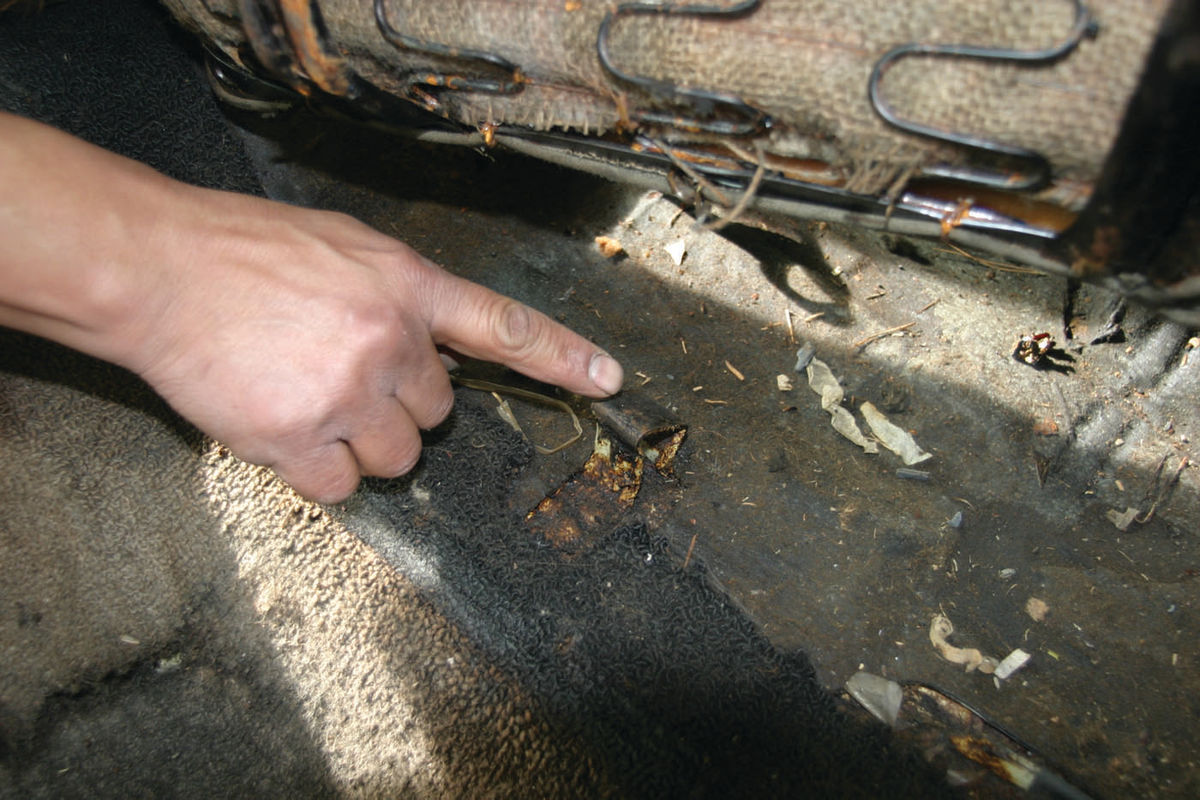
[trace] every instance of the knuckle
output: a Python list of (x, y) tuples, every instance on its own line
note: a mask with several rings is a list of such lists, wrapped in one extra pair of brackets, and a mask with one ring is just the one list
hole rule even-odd
[(296, 492), (309, 499), (322, 504), (336, 503), (346, 499), (357, 488), (360, 476), (356, 471), (344, 468), (315, 472), (276, 467), (276, 472), (282, 480), (290, 485)]
[(442, 391), (438, 392), (420, 421), (420, 427), (427, 430), (435, 428), (445, 421), (449, 416), (452, 410), (454, 402), (453, 392), (448, 386)]
[(495, 327), (496, 336), (503, 347), (515, 353), (525, 352), (537, 344), (538, 334), (536, 318), (531, 309), (517, 301), (506, 298), (502, 302), (498, 311)]
[(328, 504), (340, 502), (349, 497), (356, 489), (359, 483), (360, 475), (347, 471), (325, 485), (314, 495), (313, 499), (320, 503)]
[(396, 453), (388, 475), (380, 477), (399, 477), (412, 471), (418, 464), (421, 454), (421, 442), (419, 437), (414, 437), (412, 441), (408, 442)]
[(359, 488), (359, 476), (347, 474), (336, 481), (319, 489), (311, 495), (305, 495), (320, 503), (325, 504), (338, 503), (354, 494), (354, 489)]

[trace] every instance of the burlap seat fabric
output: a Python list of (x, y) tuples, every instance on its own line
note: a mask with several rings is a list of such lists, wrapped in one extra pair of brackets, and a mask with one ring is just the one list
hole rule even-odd
[[(776, 120), (767, 149), (785, 155), (822, 158), (856, 173), (888, 165), (897, 169), (939, 161), (970, 162), (971, 151), (895, 130), (877, 116), (867, 97), (872, 66), (889, 50), (905, 43), (958, 44), (1037, 50), (1062, 42), (1072, 27), (1076, 10), (1068, 0), (968, 0), (892, 2), (883, 0), (765, 0), (756, 10), (739, 18), (624, 14), (615, 21), (608, 39), (614, 62), (624, 72), (735, 95)], [(1057, 63), (1028, 65), (958, 58), (914, 57), (898, 60), (883, 79), (886, 100), (905, 118), (1038, 151), (1048, 157), (1057, 178), (1094, 181), (1110, 148), (1166, 4), (1163, 0), (1094, 0), (1088, 4), (1100, 32)], [(595, 134), (614, 129), (622, 120), (622, 104), (633, 110), (655, 106), (654, 98), (613, 78), (597, 59), (596, 44), (601, 20), (614, 4), (555, 0), (478, 0), (434, 3), (386, 0), (387, 18), (396, 29), (415, 38), (497, 54), (518, 65), (527, 82), (520, 93), (439, 92), (440, 111), (455, 120), (472, 125), (489, 122)], [(371, 0), (323, 0), (319, 5), (332, 44), (355, 72), (385, 89), (402, 93), (413, 70), (435, 69), (469, 75), (482, 73), (478, 63), (440, 59), (392, 46), (378, 33)], [(181, 16), (195, 18), (215, 39), (236, 40), (237, 25), (202, 11), (180, 10)], [(677, 129), (678, 138), (697, 138)]]

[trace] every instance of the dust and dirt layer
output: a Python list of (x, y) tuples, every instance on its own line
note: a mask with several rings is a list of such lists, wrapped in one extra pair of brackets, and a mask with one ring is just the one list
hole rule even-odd
[[(1200, 705), (1195, 584), (1200, 562), (1196, 413), (1200, 368), (1196, 335), (1099, 290), (972, 256), (938, 242), (920, 242), (818, 224), (791, 223), (790, 237), (749, 224), (709, 232), (670, 200), (502, 155), (423, 151), (416, 156), (397, 143), (367, 169), (326, 174), (333, 153), (310, 152), (307, 166), (266, 164), (267, 183), (363, 216), (454, 270), (532, 303), (611, 349), (626, 365), (628, 385), (672, 410), (690, 428), (664, 499), (641, 498), (676, 558), (702, 563), (778, 647), (805, 649), (826, 686), (836, 690), (858, 670), (934, 685), (963, 699), (1032, 747), (1059, 773), (1097, 796), (1188, 796), (1200, 790), (1200, 753), (1190, 732)], [(886, 449), (869, 455), (836, 432), (804, 373), (794, 372), (797, 350), (807, 342), (840, 382), (847, 408), (867, 433), (859, 408), (869, 401), (933, 457), (911, 467)], [(954, 621), (955, 643), (1001, 659), (1019, 647), (1032, 657), (1005, 682), (944, 660), (929, 642), (929, 623), (940, 613)], [(588, 459), (590, 440), (537, 462), (514, 497), (530, 509)], [(1016, 356), (1023, 337), (1036, 337), (1045, 354), (1035, 366)]]

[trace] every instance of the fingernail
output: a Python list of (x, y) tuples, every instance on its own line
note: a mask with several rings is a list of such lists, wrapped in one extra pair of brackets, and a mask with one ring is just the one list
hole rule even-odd
[(588, 374), (591, 380), (600, 390), (609, 395), (617, 393), (621, 389), (623, 381), (623, 369), (612, 357), (604, 353), (598, 353), (592, 357), (589, 367)]

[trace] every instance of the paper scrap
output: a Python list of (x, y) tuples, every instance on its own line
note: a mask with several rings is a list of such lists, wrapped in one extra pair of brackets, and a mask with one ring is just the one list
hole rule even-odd
[(686, 244), (683, 238), (664, 245), (664, 249), (669, 255), (676, 266), (681, 265), (686, 253)]
[(999, 663), (996, 668), (994, 673), (994, 677), (1000, 680), (1005, 680), (1018, 670), (1025, 666), (1031, 658), (1031, 654), (1019, 648), (1014, 650)]

